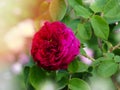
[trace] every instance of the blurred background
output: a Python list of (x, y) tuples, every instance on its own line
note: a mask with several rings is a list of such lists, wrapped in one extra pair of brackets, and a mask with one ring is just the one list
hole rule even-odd
[(46, 20), (50, 21), (51, 20), (48, 12), (48, 8), (49, 6), (50, 0), (35, 0), (37, 1), (31, 0), (0, 0), (0, 90), (26, 90), (24, 84), (23, 75), (22, 71), (25, 63), (26, 64), (29, 60), (29, 58), (30, 52), (29, 54), (31, 44), (31, 40), (35, 32), (43, 23)]

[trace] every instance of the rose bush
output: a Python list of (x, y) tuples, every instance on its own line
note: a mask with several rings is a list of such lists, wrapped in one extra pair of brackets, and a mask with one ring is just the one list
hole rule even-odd
[(32, 42), (31, 54), (34, 60), (37, 64), (39, 66), (45, 69), (50, 70), (66, 69), (69, 63), (73, 61), (75, 57), (75, 56), (79, 54), (80, 42), (75, 36), (71, 29), (69, 28), (64, 24), (60, 22), (55, 22), (51, 23), (49, 22), (45, 22), (44, 26), (35, 34)]
[[(99, 90), (97, 89), (106, 90), (120, 90), (120, 80), (118, 79), (120, 74), (120, 40), (117, 39), (116, 36), (119, 32), (120, 27), (120, 10), (119, 12), (120, 4), (119, 6), (120, 0), (95, 0), (94, 3), (89, 3), (89, 5), (86, 1), (80, 0), (51, 0), (49, 9), (50, 14), (48, 15), (45, 13), (49, 18), (50, 15), (52, 19), (50, 21), (51, 23), (48, 22), (44, 23), (44, 22), (49, 20), (42, 17), (37, 20), (40, 25), (44, 25), (35, 35), (33, 39), (31, 53), (33, 58), (30, 57), (30, 62), (26, 65), (24, 69), (25, 79), (25, 83), (28, 90), (41, 90), (47, 81), (53, 82), (51, 83), (55, 85), (55, 88), (51, 90)], [(88, 48), (93, 51), (93, 55), (88, 55), (89, 51), (86, 51), (85, 48)], [(89, 65), (85, 63), (88, 59), (91, 60)], [(80, 48), (80, 55), (79, 52), (79, 46)], [(59, 22), (53, 22), (55, 21), (61, 21)], [(48, 90), (50, 89), (48, 84)], [(75, 55), (77, 57), (74, 59)], [(91, 0), (87, 0), (88, 2)], [(62, 24), (65, 23), (66, 25)], [(36, 63), (32, 62), (35, 61)], [(117, 34), (115, 32), (118, 32)]]

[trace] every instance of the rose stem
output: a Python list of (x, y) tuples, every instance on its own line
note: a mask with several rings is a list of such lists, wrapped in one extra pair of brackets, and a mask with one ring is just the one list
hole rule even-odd
[(118, 44), (111, 48), (110, 48), (109, 52), (111, 52), (119, 48), (120, 46), (120, 41)]

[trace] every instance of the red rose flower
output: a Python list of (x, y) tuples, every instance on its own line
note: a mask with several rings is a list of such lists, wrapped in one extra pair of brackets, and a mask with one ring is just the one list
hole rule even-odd
[(31, 55), (32, 55), (35, 62), (37, 62), (38, 66), (39, 66), (45, 69), (50, 70), (66, 69), (69, 63), (74, 60), (75, 56), (79, 54), (80, 42), (75, 36), (71, 29), (67, 27), (63, 23), (59, 22), (54, 22), (52, 23), (46, 22), (44, 25), (34, 36), (32, 43)]

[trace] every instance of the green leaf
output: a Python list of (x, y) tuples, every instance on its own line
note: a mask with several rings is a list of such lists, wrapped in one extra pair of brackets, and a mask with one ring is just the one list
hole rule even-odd
[(76, 5), (78, 5), (82, 4), (82, 0), (68, 0), (69, 5), (73, 7)]
[(33, 86), (34, 88), (38, 88), (41, 83), (45, 80), (46, 76), (45, 70), (44, 72), (40, 67), (36, 66), (33, 66), (30, 70), (30, 82)]
[[(113, 5), (118, 5), (119, 3), (118, 3), (118, 0), (109, 0), (108, 3), (105, 6), (103, 11), (104, 13), (107, 13), (112, 10), (114, 7), (117, 7)], [(117, 3), (118, 3), (118, 4)]]
[(108, 61), (112, 61), (113, 60), (111, 55), (111, 57), (109, 57), (106, 55), (105, 57), (101, 57), (96, 59), (92, 64), (92, 66), (97, 66), (101, 64), (101, 62)]
[(24, 69), (24, 77), (25, 85), (27, 85), (29, 81), (29, 75), (30, 67), (26, 66)]
[(61, 70), (57, 72), (56, 75), (57, 86), (57, 90), (61, 90), (62, 89), (68, 84), (69, 76), (68, 72), (65, 70)]
[(80, 54), (82, 55), (86, 55), (86, 53), (84, 49), (82, 48), (80, 48)]
[(94, 15), (91, 19), (91, 23), (95, 34), (96, 36), (102, 39), (107, 40), (109, 35), (109, 26), (105, 20), (101, 17), (96, 15)]
[(68, 80), (70, 80), (66, 77), (64, 77), (59, 81), (57, 83), (57, 90), (61, 90), (68, 84)]
[(98, 61), (102, 61), (113, 60), (106, 57), (101, 57), (95, 60)]
[(63, 77), (68, 77), (68, 72), (66, 71), (58, 71), (56, 74), (56, 81), (60, 81)]
[(107, 60), (109, 61), (105, 61), (100, 64), (97, 69), (98, 74), (103, 77), (109, 77), (116, 73), (116, 72), (118, 69), (118, 63), (117, 65), (114, 61), (113, 63), (113, 59), (112, 61)]
[(113, 54), (115, 53), (106, 53), (105, 56), (110, 59), (113, 59), (115, 55)]
[(72, 61), (68, 66), (68, 71), (71, 73), (75, 73), (77, 70), (79, 66), (78, 65), (78, 61), (76, 60)]
[(83, 72), (87, 71), (88, 67), (86, 64), (80, 61), (78, 63), (78, 68), (76, 72)]
[(95, 2), (93, 2), (90, 6), (91, 9), (95, 12), (102, 12), (104, 8), (104, 7), (109, 0), (95, 0)]
[(72, 78), (69, 82), (68, 86), (70, 89), (71, 90), (91, 90), (88, 84), (84, 81), (80, 79), (76, 78)]
[(94, 67), (99, 65), (101, 61), (97, 59), (92, 63), (93, 68)]
[(116, 55), (114, 58), (114, 59), (116, 63), (120, 63), (120, 56)]
[(80, 16), (84, 18), (89, 18), (92, 14), (88, 9), (84, 7), (79, 5), (75, 5), (74, 8), (75, 11), (77, 16)]
[(113, 47), (112, 43), (108, 41), (104, 41), (107, 46), (106, 50), (107, 48), (107, 51), (111, 49), (111, 47)]
[(91, 39), (92, 33), (91, 27), (90, 24), (86, 23), (87, 24), (78, 24), (78, 28), (76, 29), (78, 29), (78, 33), (76, 33), (80, 36), (79, 37), (85, 40), (87, 40)]
[(105, 52), (104, 57), (101, 57), (95, 60), (102, 61), (113, 61), (114, 55), (114, 53), (106, 53)]
[(69, 72), (72, 73), (82, 72), (87, 71), (88, 67), (87, 65), (82, 62), (78, 60), (74, 60), (73, 62), (69, 64), (68, 69)]
[(85, 26), (85, 28), (88, 33), (86, 33), (87, 35), (86, 34), (87, 40), (90, 40), (92, 36), (92, 29), (91, 24), (92, 23), (89, 22), (85, 23), (84, 28)]
[(119, 5), (120, 2), (117, 0), (109, 0), (109, 1), (105, 6), (103, 12), (103, 16), (105, 19), (105, 21), (106, 19), (108, 23), (114, 23), (118, 21), (120, 21), (120, 3)]
[(64, 0), (52, 0), (50, 4), (49, 11), (53, 21), (61, 20), (64, 16), (66, 12), (67, 8)]
[(82, 5), (83, 3), (83, 1), (81, 0), (72, 0), (75, 1), (79, 4)]
[(74, 19), (74, 20), (67, 16), (66, 15), (62, 21), (63, 22), (74, 31), (75, 34), (77, 30), (77, 26), (80, 22), (80, 20), (78, 19)]

